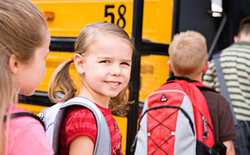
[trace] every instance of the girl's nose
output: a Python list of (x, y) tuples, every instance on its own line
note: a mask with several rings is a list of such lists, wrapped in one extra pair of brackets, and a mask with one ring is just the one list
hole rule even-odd
[(120, 65), (116, 65), (118, 64), (114, 65), (113, 66), (111, 70), (111, 74), (117, 76), (121, 75), (121, 70)]

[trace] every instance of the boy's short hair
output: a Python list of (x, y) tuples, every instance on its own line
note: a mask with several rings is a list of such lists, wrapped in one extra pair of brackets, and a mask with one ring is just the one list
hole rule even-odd
[(176, 34), (173, 39), (169, 47), (169, 53), (171, 64), (174, 74), (176, 74), (180, 76), (185, 76), (197, 74), (202, 72), (203, 67), (207, 60), (207, 49), (206, 40), (204, 36), (200, 33), (195, 31), (187, 31), (185, 32), (181, 32), (180, 34)]
[(238, 31), (238, 35), (239, 37), (243, 34), (248, 35), (250, 32), (250, 17), (246, 17), (242, 19), (240, 23)]

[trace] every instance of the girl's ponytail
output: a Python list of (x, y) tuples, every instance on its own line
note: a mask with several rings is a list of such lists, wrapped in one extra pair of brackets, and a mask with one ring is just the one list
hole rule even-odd
[[(66, 60), (56, 69), (52, 76), (49, 86), (48, 94), (51, 101), (55, 103), (65, 101), (70, 99), (74, 97), (77, 90), (70, 76), (69, 71), (70, 64), (74, 61), (70, 60)], [(64, 95), (62, 98), (58, 97), (57, 93), (60, 93)]]

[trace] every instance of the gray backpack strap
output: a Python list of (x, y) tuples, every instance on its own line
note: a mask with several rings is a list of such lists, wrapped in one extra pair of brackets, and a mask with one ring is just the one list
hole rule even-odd
[(220, 63), (220, 56), (222, 52), (223, 51), (219, 51), (219, 52), (213, 55), (213, 57), (215, 64), (215, 69), (216, 73), (219, 83), (220, 89), (222, 94), (228, 102), (230, 106), (230, 107), (233, 117), (235, 125), (237, 125), (238, 124), (233, 108), (231, 100), (229, 94), (228, 90), (224, 77)]
[[(94, 155), (102, 155), (100, 154), (110, 155), (111, 153), (111, 141), (109, 128), (105, 118), (100, 110), (93, 102), (86, 98), (82, 97), (76, 97), (69, 100), (62, 105), (58, 114), (58, 117), (60, 117), (64, 116), (65, 110), (66, 107), (74, 105), (80, 105), (85, 107), (89, 109), (94, 115), (96, 119), (97, 125), (97, 136), (94, 151)], [(55, 128), (59, 127), (60, 130), (62, 124), (61, 123), (57, 125), (56, 126)], [(55, 130), (55, 132), (59, 132), (57, 131)]]
[(58, 121), (55, 121), (54, 126), (54, 130), (52, 136), (53, 134), (52, 143), (52, 147), (54, 151), (55, 155), (59, 155), (60, 153), (60, 142), (59, 140), (61, 127), (63, 122), (63, 119), (65, 115), (65, 108), (62, 109), (60, 108), (56, 116), (56, 119), (54, 119)]
[[(64, 109), (60, 109), (60, 106), (65, 102), (61, 102), (47, 108), (44, 108), (38, 115), (38, 117), (44, 122), (45, 126), (46, 135), (47, 135), (49, 142), (53, 148), (55, 154), (59, 154), (58, 140), (62, 122), (64, 117), (64, 115), (62, 115)], [(60, 118), (59, 116), (60, 114)], [(56, 129), (56, 133), (55, 131)]]

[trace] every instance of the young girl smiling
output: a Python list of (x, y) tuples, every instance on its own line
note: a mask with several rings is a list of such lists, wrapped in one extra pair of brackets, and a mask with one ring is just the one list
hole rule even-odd
[[(103, 114), (108, 124), (111, 138), (111, 154), (122, 154), (121, 147), (122, 137), (117, 124), (111, 113), (111, 111), (118, 113), (124, 113), (126, 104), (126, 90), (130, 77), (132, 61), (132, 56), (134, 48), (133, 43), (126, 32), (121, 28), (114, 24), (103, 22), (89, 24), (83, 28), (75, 44), (75, 49), (76, 53), (72, 59), (66, 61), (58, 67), (53, 76), (49, 89), (49, 94), (52, 101), (57, 102), (66, 101), (74, 97), (79, 96), (85, 97), (94, 102)], [(80, 106), (72, 106), (67, 109), (60, 135), (60, 149), (61, 154), (93, 154), (97, 133), (96, 121), (90, 110)], [(78, 92), (68, 74), (69, 65), (74, 62), (77, 71), (81, 78), (81, 86)], [(55, 94), (59, 87), (59, 91), (65, 95), (62, 99), (56, 98)]]

